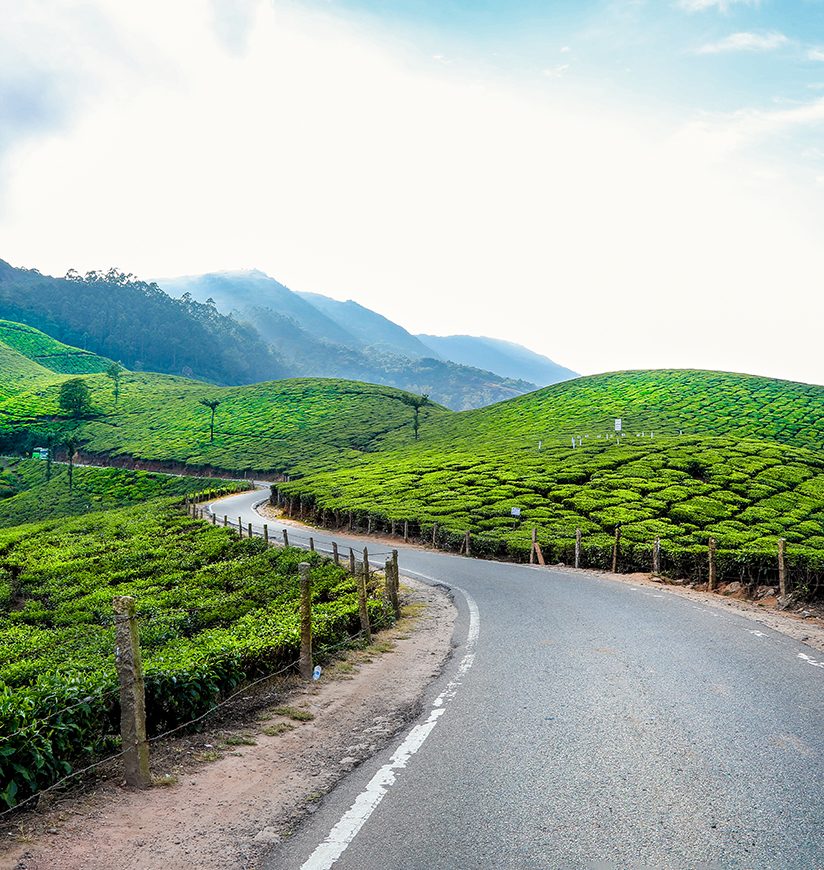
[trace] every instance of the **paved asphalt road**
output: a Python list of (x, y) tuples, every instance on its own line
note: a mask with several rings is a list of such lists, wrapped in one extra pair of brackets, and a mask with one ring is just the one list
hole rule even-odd
[[(455, 656), (424, 698), (424, 714), (384, 750), (346, 777), (295, 834), (268, 854), (263, 867), (356, 870), (506, 868), (649, 867), (824, 868), (824, 662), (824, 655), (741, 617), (673, 595), (591, 575), (484, 561), (399, 546), (401, 572), (452, 587), (458, 612)], [(262, 493), (247, 493), (221, 502), (217, 512), (263, 525), (253, 508)], [(334, 535), (339, 543), (363, 548), (364, 539)], [(292, 528), (290, 538), (305, 542), (308, 532)], [(331, 541), (329, 533), (318, 532), (317, 543)], [(269, 530), (279, 533), (284, 524), (272, 522)], [(386, 551), (377, 541), (369, 550)]]

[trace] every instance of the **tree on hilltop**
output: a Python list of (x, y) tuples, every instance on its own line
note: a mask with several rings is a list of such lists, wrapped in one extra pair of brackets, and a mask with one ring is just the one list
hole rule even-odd
[(424, 394), (420, 396), (399, 396), (400, 401), (413, 409), (413, 424), (414, 440), (418, 441), (419, 435), (419, 413), (422, 408), (429, 404), (429, 394)]
[(214, 426), (215, 414), (217, 407), (221, 404), (220, 400), (201, 399), (200, 404), (210, 409), (211, 413), (210, 420), (210, 442), (213, 442), (214, 438)]
[(113, 382), (115, 405), (118, 404), (120, 384), (123, 369), (117, 362), (113, 362), (107, 369), (105, 373)]

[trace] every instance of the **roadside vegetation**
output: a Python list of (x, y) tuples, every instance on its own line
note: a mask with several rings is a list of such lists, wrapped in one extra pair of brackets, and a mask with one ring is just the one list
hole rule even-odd
[[(306, 560), (312, 565), (314, 638), (319, 648), (342, 642), (360, 628), (356, 585), (344, 570), (302, 550), (267, 548), (260, 539), (239, 540), (228, 530), (191, 519), (179, 510), (179, 499), (162, 499), (134, 507), (0, 530), (0, 805), (12, 805), (91, 759), (117, 749), (119, 710), (114, 658), (113, 596), (135, 596), (145, 670), (148, 725), (152, 736), (189, 721), (212, 708), (226, 694), (246, 681), (273, 672), (295, 660), (299, 651), (298, 564)], [(384, 619), (382, 603), (374, 598), (369, 604), (374, 624)]]

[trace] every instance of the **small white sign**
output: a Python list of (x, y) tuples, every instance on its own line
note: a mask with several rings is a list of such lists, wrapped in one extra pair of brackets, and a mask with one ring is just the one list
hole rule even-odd
[(521, 509), (517, 507), (513, 507), (512, 509), (511, 507), (511, 516), (516, 517), (520, 517), (521, 515)]
[(622, 418), (615, 418), (614, 423), (614, 428), (615, 432), (621, 432), (622, 430)]

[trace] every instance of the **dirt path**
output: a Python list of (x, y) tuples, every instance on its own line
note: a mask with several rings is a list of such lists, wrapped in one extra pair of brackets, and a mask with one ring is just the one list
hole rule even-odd
[[(445, 592), (407, 579), (405, 617), (392, 629), (382, 632), (368, 650), (351, 653), (327, 670), (317, 685), (298, 688), (274, 706), (233, 729), (208, 732), (189, 739), (186, 759), (165, 779), (172, 784), (140, 793), (125, 791), (110, 783), (91, 795), (59, 803), (46, 813), (29, 815), (22, 827), (0, 847), (0, 867), (24, 870), (152, 870), (253, 868), (261, 850), (284, 837), (340, 778), (384, 744), (418, 712), (419, 699), (426, 685), (439, 673), (450, 653), (455, 610)], [(160, 764), (176, 757), (174, 745), (153, 765), (155, 776), (165, 774)]]

